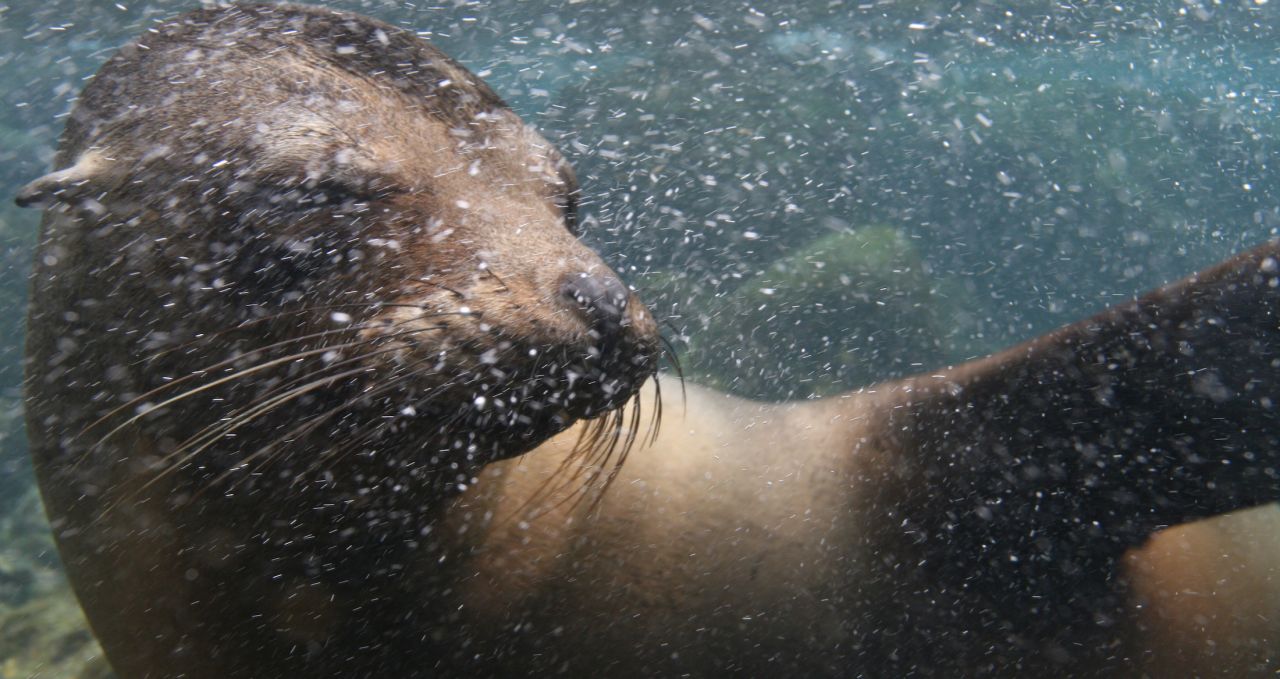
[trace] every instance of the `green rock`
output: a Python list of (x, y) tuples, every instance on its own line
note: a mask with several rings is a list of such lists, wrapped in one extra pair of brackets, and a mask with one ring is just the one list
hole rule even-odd
[(110, 679), (113, 675), (85, 622), (82, 611), (66, 586), (15, 608), (0, 607), (0, 679), (55, 678), (78, 679)]
[(658, 308), (686, 307), (689, 311), (675, 315), (688, 344), (685, 358), (690, 378), (742, 395), (770, 399), (802, 398), (827, 395), (962, 359), (976, 349), (960, 339), (973, 336), (979, 313), (964, 285), (934, 276), (910, 239), (892, 226), (872, 225), (825, 235), (780, 259), (725, 293), (683, 274), (651, 274), (640, 286), (659, 301)]
[(60, 568), (52, 538), (37, 491), (29, 485), (27, 492), (0, 518), (0, 679), (29, 678), (108, 679), (112, 675)]

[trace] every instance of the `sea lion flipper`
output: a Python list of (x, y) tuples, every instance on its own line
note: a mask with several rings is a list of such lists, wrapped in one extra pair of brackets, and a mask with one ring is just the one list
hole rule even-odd
[(972, 627), (1003, 626), (1036, 643), (1054, 644), (1065, 628), (1099, 636), (1081, 645), (1111, 643), (1110, 624), (1125, 615), (1127, 598), (1119, 571), (1124, 554), (1164, 527), (1280, 499), (1280, 273), (1280, 242), (1273, 241), (1149, 294), (990, 357), (877, 388), (879, 431), (868, 439), (894, 455), (872, 479), (876, 510), (895, 519), (881, 552), (916, 569), (930, 591), (955, 598), (948, 606), (971, 611)]
[(108, 159), (99, 151), (91, 150), (81, 154), (75, 163), (66, 168), (48, 173), (28, 183), (19, 190), (14, 199), (16, 205), (20, 207), (42, 207), (59, 198), (65, 198), (70, 191), (74, 190), (78, 191), (84, 187), (94, 183), (102, 177), (109, 163)]
[(949, 496), (966, 504), (966, 515), (977, 509), (978, 525), (1001, 512), (1024, 525), (1024, 530), (1060, 533), (1092, 526), (1111, 538), (1091, 543), (1119, 550), (1140, 542), (1155, 529), (1280, 498), (1280, 327), (1280, 241), (1272, 241), (1147, 295), (988, 358), (904, 382), (916, 446), (931, 474), (931, 497)]

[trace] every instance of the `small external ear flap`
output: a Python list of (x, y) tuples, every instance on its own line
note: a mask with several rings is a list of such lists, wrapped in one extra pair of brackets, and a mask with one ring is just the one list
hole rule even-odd
[(64, 169), (49, 173), (29, 183), (19, 190), (15, 197), (15, 202), (19, 207), (44, 206), (78, 191), (85, 186), (95, 182), (105, 169), (107, 161), (98, 151), (88, 151), (80, 155), (76, 163)]

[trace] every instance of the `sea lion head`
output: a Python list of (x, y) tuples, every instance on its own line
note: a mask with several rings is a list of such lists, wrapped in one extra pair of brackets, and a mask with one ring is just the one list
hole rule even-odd
[(428, 465), (463, 467), (523, 452), (579, 419), (616, 410), (653, 374), (659, 347), (654, 319), (612, 270), (576, 238), (578, 187), (571, 167), (554, 147), (520, 119), (475, 75), (408, 31), (357, 15), (288, 5), (241, 5), (194, 12), (158, 26), (112, 58), (89, 84), (69, 118), (54, 172), (23, 188), (17, 202), (49, 206), (37, 267), (30, 359), (33, 401), (67, 399), (91, 405), (83, 422), (61, 424), (68, 431), (99, 428), (78, 446), (98, 445), (123, 423), (148, 428), (167, 466), (226, 451), (225, 468), (306, 445), (348, 455), (371, 454), (394, 441)]

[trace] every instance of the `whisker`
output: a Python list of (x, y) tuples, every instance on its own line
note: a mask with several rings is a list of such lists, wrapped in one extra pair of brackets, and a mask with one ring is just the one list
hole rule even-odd
[[(333, 458), (342, 456), (372, 440), (377, 434), (380, 428), (385, 425), (381, 422), (375, 422), (372, 426), (366, 427), (364, 432), (340, 448), (330, 449), (318, 455), (315, 461), (295, 477), (295, 479), (304, 478), (328, 460)], [(414, 403), (415, 408), (424, 405), (447, 388), (457, 385), (461, 378), (453, 378), (448, 381), (431, 389), (425, 396)], [(387, 389), (381, 390), (377, 393), (364, 396), (371, 398), (381, 394), (403, 381), (416, 376), (415, 374), (408, 374), (396, 379), (396, 384), (387, 384)], [(353, 405), (357, 399), (352, 399), (347, 405)]]
[[(295, 399), (331, 382), (363, 372), (371, 372), (373, 368), (364, 366), (307, 382), (323, 372), (383, 354), (400, 350), (398, 345), (364, 353), (324, 367), (321, 371), (308, 373), (280, 385), (262, 395), (259, 399), (227, 417), (221, 424), (213, 423), (193, 435), (164, 457), (161, 462), (168, 461), (188, 448), (199, 444), (198, 448), (183, 460), (190, 459), (226, 435), (278, 406)], [(403, 332), (398, 334), (409, 334), (434, 329), (430, 327)], [(160, 473), (167, 473), (177, 466), (180, 462)]]
[[(640, 412), (640, 404), (636, 401), (636, 408), (631, 410), (631, 415), (628, 419), (625, 404), (613, 412), (613, 433), (608, 446), (603, 455), (596, 457), (595, 471), (590, 480), (594, 482), (604, 473), (604, 479), (599, 488), (591, 489), (590, 483), (582, 485), (582, 491), (573, 505), (577, 506), (594, 492), (595, 497), (588, 507), (588, 515), (596, 509), (604, 499), (605, 494), (622, 470), (622, 462), (625, 462), (634, 444)], [(607, 473), (601, 470), (607, 467), (616, 453), (617, 459)]]
[[(240, 370), (215, 380), (180, 393), (129, 418), (109, 431), (90, 447), (88, 452), (95, 450), (117, 433), (137, 421), (174, 403), (229, 382), (234, 381), (281, 364), (297, 361), (313, 355), (326, 353), (363, 344), (362, 341), (343, 344), (300, 352), (275, 359)], [(118, 407), (110, 413), (87, 427), (82, 434), (108, 419), (112, 414), (117, 413), (128, 405)]]
[[(375, 302), (362, 303), (356, 302), (347, 302), (328, 305), (310, 306), (276, 313), (265, 316), (243, 321), (231, 327), (201, 336), (173, 347), (168, 348), (138, 360), (131, 365), (138, 365), (177, 351), (202, 343), (223, 335), (241, 330), (266, 322), (304, 313), (349, 308), (409, 308), (426, 309), (422, 305), (399, 303)], [(458, 312), (437, 312), (441, 315), (445, 315)]]
[(467, 296), (454, 288), (432, 280), (419, 278), (413, 278), (413, 282), (421, 283), (438, 288), (442, 289), (463, 300), (467, 299)]
[(371, 370), (365, 366), (319, 379), (268, 401), (260, 404), (216, 427), (207, 427), (187, 440), (173, 451), (167, 454), (159, 461), (166, 465), (140, 486), (106, 507), (96, 518), (95, 522), (103, 519), (120, 504), (135, 497), (155, 484), (218, 441), (241, 427), (254, 421), (263, 414), (270, 411), (283, 404), (301, 397), (315, 390), (339, 380)]
[[(298, 352), (249, 367), (180, 393), (129, 418), (106, 433), (87, 449), (72, 466), (79, 464), (118, 432), (151, 414), (180, 401), (216, 387), (277, 366), (298, 361), (312, 356), (373, 343), (382, 343), (389, 340), (430, 330), (438, 330), (443, 326), (428, 326), (363, 340)], [(387, 352), (397, 350), (401, 347), (388, 347), (382, 350), (362, 354), (327, 365), (321, 371), (331, 370)], [(263, 399), (304, 380), (319, 374), (314, 372), (292, 381), (288, 381), (263, 395)], [(125, 404), (87, 427), (78, 435), (82, 435), (129, 405)], [(165, 385), (129, 402), (134, 403), (172, 385)], [(195, 375), (205, 374), (209, 371), (202, 371), (182, 378), (184, 380)]]
[[(577, 459), (579, 449), (587, 439), (594, 437), (594, 432), (599, 428), (599, 419), (585, 422), (576, 442), (571, 450), (560, 462), (555, 469), (523, 503), (513, 511), (510, 518), (514, 519), (522, 514), (531, 507), (538, 505), (565, 487), (565, 483), (555, 483), (558, 478), (562, 477)], [(535, 518), (552, 510), (560, 504), (537, 511), (531, 518)]]
[[(319, 372), (306, 373), (274, 387), (259, 398), (266, 398), (289, 388), (298, 383), (314, 377), (322, 372), (332, 370), (387, 353), (392, 353), (403, 350), (403, 346), (393, 345), (349, 357), (324, 366)], [(417, 328), (367, 340), (357, 344), (384, 344), (390, 340), (429, 331), (442, 329), (444, 326), (429, 326), (422, 328)]]
[[(589, 481), (576, 490), (570, 497), (576, 496), (572, 508), (576, 509), (589, 495), (594, 495), (586, 510), (588, 514), (595, 511), (606, 495), (609, 488), (618, 476), (636, 440), (641, 415), (639, 398), (630, 398), (628, 402), (634, 402), (628, 419), (626, 415), (626, 404), (611, 412), (609, 420), (613, 423), (612, 437), (602, 454), (598, 452), (593, 455), (594, 459), (587, 461), (591, 469)], [(607, 472), (602, 471), (617, 452), (617, 458)], [(603, 480), (595, 489), (591, 488), (603, 474)], [(620, 442), (625, 421), (626, 437)]]
[(315, 338), (326, 334), (351, 331), (347, 328), (326, 331), (279, 342), (228, 358), (209, 366), (202, 368), (150, 390), (113, 409), (85, 427), (76, 436), (82, 436), (129, 407), (140, 403), (161, 392), (239, 361), (250, 355), (282, 346), (298, 341)]
[[(607, 494), (609, 489), (620, 474), (622, 469), (632, 450), (640, 429), (642, 400), (638, 392), (629, 400), (633, 406), (629, 420), (626, 439), (621, 448), (617, 459), (609, 471), (604, 481), (596, 492), (595, 497), (587, 509), (588, 515), (596, 510)], [(619, 409), (619, 420), (621, 420), (625, 405)]]
[[(191, 380), (243, 360), (247, 357), (298, 342), (330, 335), (355, 331), (376, 327), (380, 323), (370, 322), (326, 331), (322, 331), (280, 341), (244, 352), (192, 372), (146, 392), (115, 408), (82, 429), (76, 436), (81, 436), (123, 411), (167, 390)], [(458, 315), (458, 312), (442, 312), (407, 319), (403, 319), (387, 326), (392, 327), (419, 320), (449, 315)], [(335, 350), (355, 345), (353, 343), (320, 348), (319, 351)], [(151, 360), (166, 352), (162, 353), (145, 360)]]
[[(585, 475), (594, 480), (604, 474), (603, 482), (598, 485), (588, 511), (594, 511), (607, 493), (608, 489), (616, 479), (638, 440), (643, 414), (641, 393), (637, 391), (627, 402), (632, 406), (625, 426), (626, 438), (620, 441), (624, 427), (623, 418), (627, 403), (605, 416), (586, 422), (574, 447), (559, 464), (545, 482), (513, 513), (512, 517), (518, 516), (575, 483)], [(661, 381), (654, 375), (654, 408), (650, 417), (645, 446), (652, 446), (658, 438), (663, 411)], [(552, 506), (539, 509), (534, 517), (556, 509), (571, 500), (575, 507), (591, 493), (594, 483), (589, 481)], [(663, 356), (670, 358), (679, 376), (683, 397), (684, 393), (684, 377), (673, 348), (664, 338)], [(607, 473), (600, 471), (616, 453), (617, 459)], [(574, 464), (580, 465), (577, 471), (567, 473)]]
[[(415, 368), (433, 361), (433, 357), (398, 368), (403, 374), (393, 378), (370, 391), (353, 396), (342, 403), (309, 419), (305, 422), (273, 440), (212, 480), (197, 493), (197, 497), (207, 489), (215, 486), (237, 471), (245, 469), (258, 458), (266, 456), (259, 464), (258, 469), (268, 464), (280, 445), (298, 437), (307, 435), (335, 415), (355, 405), (363, 400), (375, 398), (393, 390), (406, 381), (420, 376)], [(324, 459), (329, 456), (323, 454), (302, 473), (307, 474)], [(451, 380), (438, 388), (450, 386)], [(228, 491), (234, 490), (234, 484)]]
[(671, 342), (663, 336), (658, 336), (663, 346), (663, 357), (669, 359), (674, 370), (675, 370), (680, 382), (681, 390), (682, 404), (687, 415), (687, 394), (685, 386), (685, 377), (675, 349)]
[(601, 473), (600, 469), (613, 457), (619, 443), (624, 423), (624, 415), (620, 407), (592, 421), (593, 424), (598, 424), (588, 439), (588, 444), (584, 447), (579, 443), (560, 467), (564, 469), (565, 463), (578, 462), (578, 467), (567, 479), (563, 479), (553, 490), (558, 491), (573, 485), (586, 475), (587, 480), (549, 509), (553, 510), (572, 500), (574, 508), (590, 491), (594, 481)]
[(486, 266), (483, 270), (489, 275), (491, 276), (500, 283), (505, 291), (510, 292), (511, 289), (500, 276), (497, 275), (490, 267)]
[[(171, 453), (162, 458), (162, 462), (182, 453), (193, 446), (199, 445), (187, 459), (207, 448), (213, 443), (279, 406), (339, 380), (373, 370), (365, 365), (353, 369), (317, 379), (264, 400), (260, 400), (223, 420), (220, 424), (211, 425), (190, 437)], [(171, 470), (175, 465), (164, 471)]]
[[(373, 438), (383, 423), (376, 420), (365, 428), (363, 433), (355, 432), (353, 439), (341, 448), (327, 451), (318, 456), (317, 460), (300, 474), (297, 478), (305, 477), (326, 460), (338, 455), (342, 455), (354, 448), (359, 447)], [(387, 384), (381, 385), (374, 392), (361, 395), (348, 401), (343, 407), (347, 407), (364, 398), (373, 398), (389, 391), (404, 381), (417, 376), (416, 368), (432, 361), (434, 357), (410, 364), (401, 368), (405, 374), (395, 378)], [(457, 376), (429, 390), (427, 394), (410, 405), (416, 409), (426, 404), (443, 390), (456, 385), (461, 381), (462, 377)], [(459, 344), (460, 349), (470, 348), (480, 343), (480, 339), (473, 339)], [(451, 420), (442, 426), (446, 427), (461, 416), (456, 414)]]

